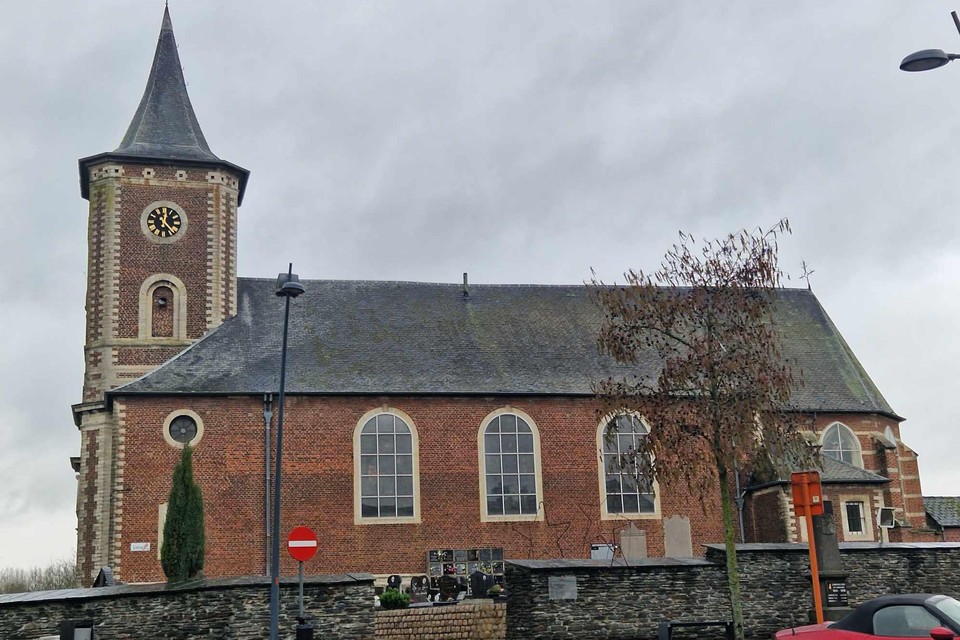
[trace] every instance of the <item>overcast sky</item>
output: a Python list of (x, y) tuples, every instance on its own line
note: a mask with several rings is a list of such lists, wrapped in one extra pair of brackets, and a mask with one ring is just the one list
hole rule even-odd
[[(960, 49), (947, 1), (894, 1), (706, 3), (689, 1), (375, 0), (172, 1), (170, 9), (193, 105), (213, 152), (252, 171), (240, 221), (239, 275), (271, 278), (292, 260), (302, 277), (457, 282), (465, 270), (476, 283), (581, 283), (595, 270), (607, 282), (629, 269), (654, 269), (680, 229), (702, 238), (790, 219), (795, 233), (780, 242), (783, 266), (796, 275), (807, 261), (813, 290), (904, 423), (902, 437), (920, 456), (924, 495), (960, 495), (957, 362), (960, 259), (960, 64), (918, 75), (897, 70), (902, 56), (922, 48)], [(164, 3), (157, 0), (37, 0), (6, 5), (0, 28), (0, 230), (0, 487), (0, 566), (29, 566), (72, 554), (75, 543), (75, 480), (68, 458), (80, 452), (69, 406), (81, 399), (87, 204), (80, 196), (76, 159), (117, 147), (141, 97), (159, 32)]]

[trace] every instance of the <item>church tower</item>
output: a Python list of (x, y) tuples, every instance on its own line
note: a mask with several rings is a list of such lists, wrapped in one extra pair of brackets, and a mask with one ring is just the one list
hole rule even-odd
[(143, 97), (118, 149), (79, 160), (81, 194), (89, 202), (85, 361), (82, 403), (74, 406), (74, 419), (81, 432), (81, 456), (74, 466), (79, 474), (78, 501), (78, 559), (84, 582), (91, 580), (101, 566), (110, 565), (119, 548), (113, 548), (122, 524), (116, 503), (123, 462), (122, 419), (104, 404), (104, 392), (140, 377), (171, 358), (237, 312), (236, 264), (237, 218), (249, 172), (212, 154), (188, 97), (169, 12), (165, 9), (158, 43)]

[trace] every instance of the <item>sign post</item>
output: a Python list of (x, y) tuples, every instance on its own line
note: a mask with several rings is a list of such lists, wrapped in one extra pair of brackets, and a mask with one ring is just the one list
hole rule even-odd
[(812, 584), (817, 623), (823, 623), (824, 619), (823, 608), (821, 599), (819, 573), (815, 548), (812, 516), (817, 515), (822, 515), (824, 511), (821, 482), (818, 470), (791, 473), (791, 486), (796, 516), (805, 518), (810, 561)]
[(316, 554), (318, 547), (318, 538), (312, 530), (304, 526), (297, 526), (291, 532), (288, 538), (288, 551), (293, 558), (298, 561), (299, 593), (299, 608), (298, 625), (296, 631), (296, 640), (313, 640), (313, 627), (307, 623), (304, 609), (303, 586), (304, 577), (303, 570), (303, 563), (310, 559)]

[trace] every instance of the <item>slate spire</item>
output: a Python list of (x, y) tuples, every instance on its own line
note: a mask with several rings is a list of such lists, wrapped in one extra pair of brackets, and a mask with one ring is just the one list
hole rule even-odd
[(153, 63), (142, 99), (120, 145), (113, 153), (129, 156), (141, 156), (156, 159), (195, 160), (219, 161), (206, 142), (188, 96), (168, 7), (165, 7), (161, 29)]

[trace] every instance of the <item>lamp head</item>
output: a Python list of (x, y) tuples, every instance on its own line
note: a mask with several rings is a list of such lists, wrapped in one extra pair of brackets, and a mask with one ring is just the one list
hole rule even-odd
[(905, 57), (900, 64), (900, 69), (904, 71), (913, 72), (924, 71), (941, 67), (957, 57), (955, 54), (949, 54), (939, 49), (929, 49), (915, 52)]
[(299, 281), (297, 274), (287, 273), (279, 273), (277, 280), (277, 288), (276, 295), (282, 297), (287, 297), (294, 298), (306, 292), (305, 288)]

